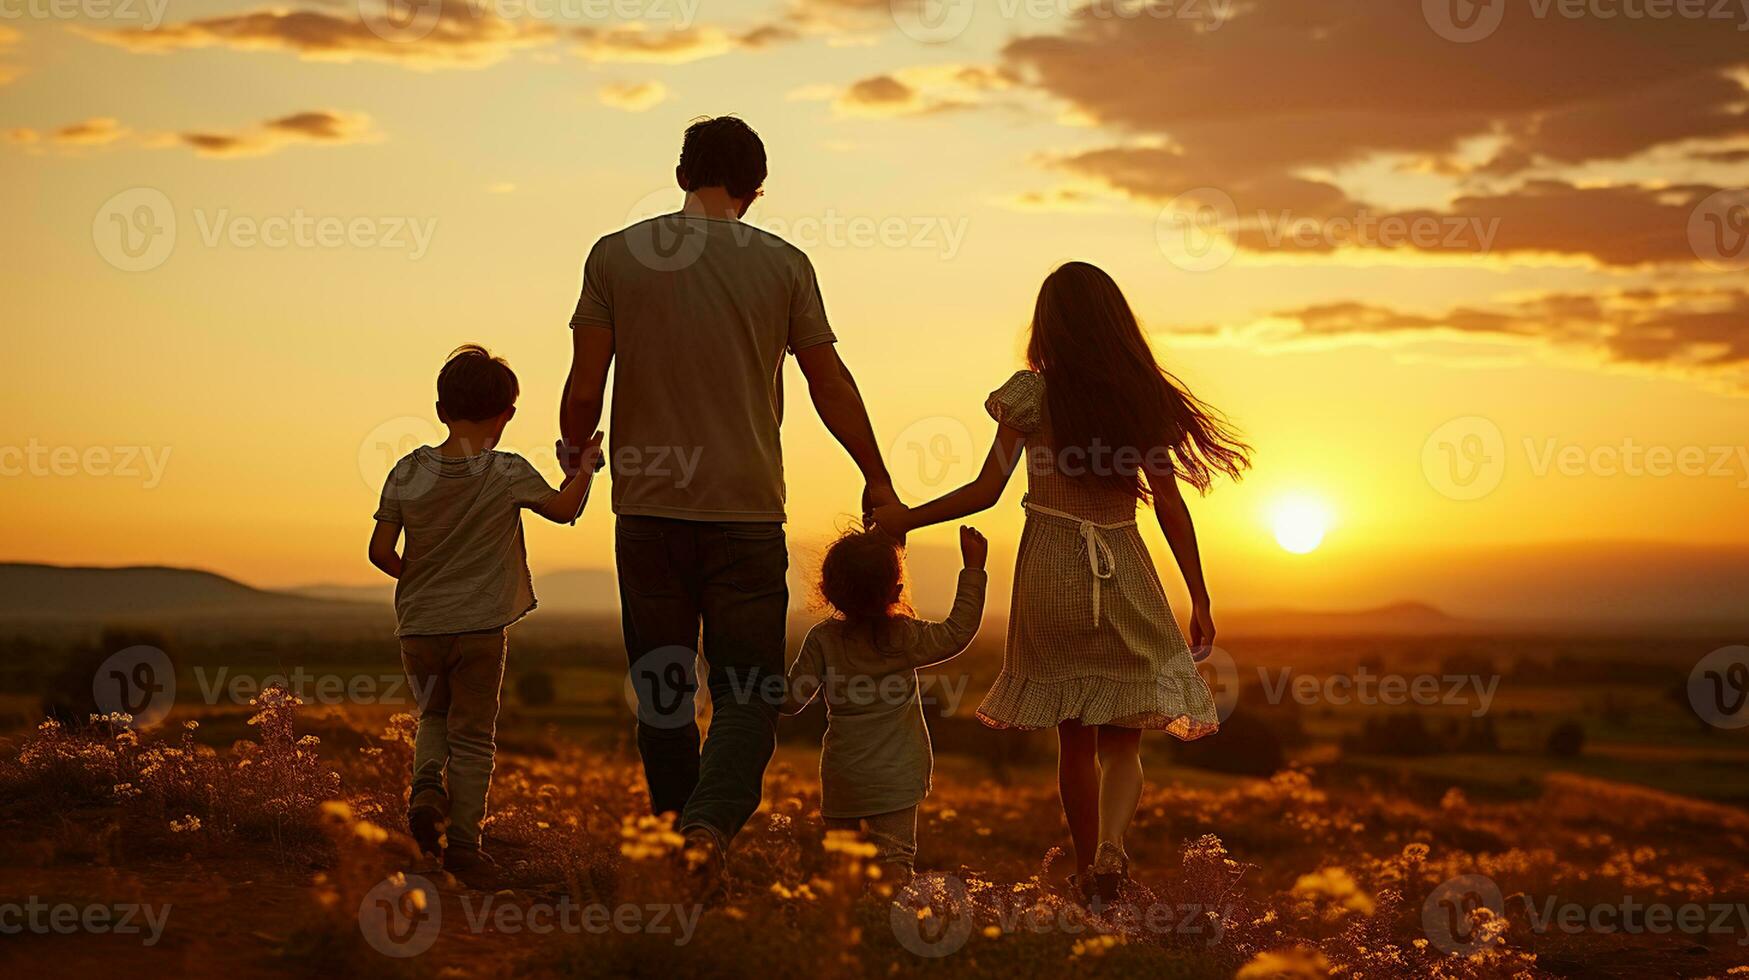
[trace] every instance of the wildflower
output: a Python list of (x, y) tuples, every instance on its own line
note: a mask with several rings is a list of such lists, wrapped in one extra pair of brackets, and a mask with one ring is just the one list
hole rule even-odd
[(191, 833), (201, 829), (201, 822), (198, 817), (191, 814), (185, 814), (183, 819), (179, 821), (175, 819), (170, 820), (169, 825), (172, 832), (180, 833), (187, 832)]

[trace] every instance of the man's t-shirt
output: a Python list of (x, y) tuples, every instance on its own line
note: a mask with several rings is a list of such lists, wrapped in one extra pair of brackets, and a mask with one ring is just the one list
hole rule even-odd
[(571, 328), (612, 330), (616, 359), (608, 456), (614, 513), (708, 521), (784, 521), (785, 493), (779, 431), (783, 413), (782, 366), (786, 352), (834, 341), (812, 265), (804, 253), (780, 238), (742, 221), (675, 214), (654, 217), (598, 240), (586, 261), (581, 295)]
[(467, 458), (445, 457), (427, 445), (400, 459), (387, 477), (375, 519), (400, 525), (405, 532), (404, 567), (396, 589), (397, 636), (450, 634), (502, 628), (520, 619), (536, 605), (527, 559), (520, 510), (543, 504), (558, 492), (521, 455), (493, 450)]

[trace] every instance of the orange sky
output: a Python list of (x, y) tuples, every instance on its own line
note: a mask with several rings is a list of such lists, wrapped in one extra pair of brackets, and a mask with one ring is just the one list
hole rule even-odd
[[(446, 351), (471, 339), (507, 356), (523, 378), (524, 404), (506, 439), (545, 467), (582, 255), (596, 236), (679, 200), (668, 175), (687, 119), (737, 111), (766, 138), (772, 175), (750, 218), (804, 246), (816, 263), (830, 314), (906, 494), (938, 493), (969, 474), (993, 430), (980, 403), (1016, 366), (1036, 284), (1060, 260), (1086, 258), (1112, 271), (1153, 333), (1164, 362), (1241, 425), (1258, 450), (1255, 473), (1195, 504), (1219, 606), (1350, 605), (1439, 596), (1439, 554), (1583, 540), (1748, 546), (1749, 379), (1749, 115), (1749, 53), (1734, 22), (1541, 17), (1515, 7), (1484, 36), (1459, 39), (1421, 4), (1210, 3), (1158, 17), (1136, 4), (947, 3), (935, 21), (900, 2), (733, 3), (627, 0), (642, 22), (598, 19), (593, 4), (452, 3), (392, 30), (368, 4), (272, 7), (228, 0), (104, 20), (27, 17), (0, 25), (0, 161), (8, 221), (0, 237), (0, 275), (17, 372), (0, 394), (4, 560), (199, 565), (264, 585), (372, 581), (363, 553), (376, 491), (391, 456), (435, 435), (431, 381)], [(818, 542), (854, 510), (856, 475), (808, 411), (793, 369), (788, 455), (794, 535)], [(610, 564), (605, 491), (576, 529), (531, 528), (537, 569)], [(1271, 523), (1285, 499), (1310, 500), (1331, 518), (1320, 546), (1301, 556), (1280, 548)], [(1001, 560), (1018, 534), (1018, 482), (999, 510), (980, 519)], [(941, 529), (918, 535), (925, 549), (952, 543)]]

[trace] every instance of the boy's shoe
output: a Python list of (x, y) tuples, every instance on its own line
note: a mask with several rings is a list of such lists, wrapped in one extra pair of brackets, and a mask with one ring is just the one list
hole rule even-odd
[(443, 868), (469, 888), (485, 891), (497, 891), (505, 886), (505, 877), (500, 865), (489, 855), (481, 849), (451, 846), (443, 854)]
[(713, 903), (724, 895), (726, 884), (726, 856), (722, 845), (716, 834), (702, 827), (695, 827), (685, 832), (685, 842), (680, 852), (681, 864), (690, 884), (692, 900), (704, 904)]
[(408, 822), (410, 833), (422, 852), (437, 857), (442, 857), (442, 835), (446, 828), (449, 809), (449, 799), (441, 790), (427, 789), (414, 794), (408, 813)]

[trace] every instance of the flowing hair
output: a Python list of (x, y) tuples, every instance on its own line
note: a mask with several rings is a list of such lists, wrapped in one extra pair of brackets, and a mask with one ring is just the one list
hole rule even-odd
[[(1169, 451), (1175, 476), (1207, 494), (1217, 472), (1237, 480), (1249, 465), (1251, 449), (1221, 414), (1189, 392), (1182, 382), (1160, 366), (1133, 312), (1115, 281), (1104, 270), (1075, 260), (1058, 267), (1045, 280), (1037, 297), (1027, 352), (1028, 365), (1043, 376), (1052, 442), (1060, 455), (1065, 447), (1080, 449), (1097, 459), (1099, 450), (1145, 457), (1162, 449)], [(1116, 465), (1090, 468), (1077, 477), (1148, 500), (1150, 493), (1139, 468), (1117, 456)]]

